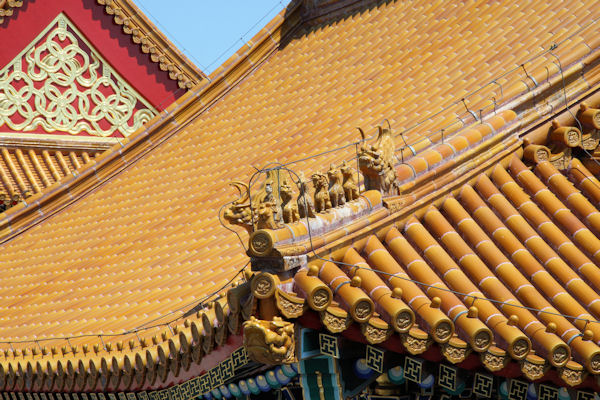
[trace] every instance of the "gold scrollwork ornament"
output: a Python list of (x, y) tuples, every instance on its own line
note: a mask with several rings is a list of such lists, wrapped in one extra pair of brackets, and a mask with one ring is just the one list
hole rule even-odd
[(9, 64), (0, 71), (0, 126), (5, 126), (16, 131), (34, 131), (39, 127), (48, 132), (58, 131), (78, 134), (85, 131), (94, 136), (108, 137), (118, 132), (127, 137), (156, 115), (156, 111), (107, 64), (62, 12), (30, 45)]

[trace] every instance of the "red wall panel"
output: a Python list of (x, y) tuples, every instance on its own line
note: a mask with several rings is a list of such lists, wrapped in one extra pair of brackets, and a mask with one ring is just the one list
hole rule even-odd
[(185, 89), (179, 89), (177, 83), (169, 78), (168, 73), (160, 70), (157, 63), (152, 62), (149, 55), (142, 52), (139, 45), (134, 43), (129, 35), (125, 34), (121, 29), (95, 0), (29, 0), (23, 2), (23, 6), (14, 10), (13, 16), (6, 18), (0, 26), (0, 35), (2, 42), (0, 49), (0, 68), (9, 63), (14, 57), (34, 40), (37, 36), (60, 12), (64, 12), (92, 45), (127, 82), (156, 108), (160, 110), (164, 109), (176, 99), (185, 93)]

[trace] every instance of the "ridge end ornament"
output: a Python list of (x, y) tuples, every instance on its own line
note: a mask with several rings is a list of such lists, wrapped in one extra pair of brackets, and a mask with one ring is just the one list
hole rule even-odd
[(252, 316), (248, 321), (244, 322), (243, 327), (243, 342), (249, 358), (261, 363), (274, 365), (294, 362), (295, 356), (294, 324), (283, 320), (279, 317), (274, 317), (273, 321), (269, 321), (259, 320)]
[[(384, 128), (378, 125), (378, 132), (376, 140), (373, 145), (361, 147), (358, 154), (358, 160), (359, 168), (363, 176), (366, 190), (377, 190), (386, 195), (393, 195), (398, 194), (399, 183), (394, 166), (394, 160), (395, 142), (390, 128)], [(364, 132), (361, 128), (358, 128), (363, 142), (367, 139)]]

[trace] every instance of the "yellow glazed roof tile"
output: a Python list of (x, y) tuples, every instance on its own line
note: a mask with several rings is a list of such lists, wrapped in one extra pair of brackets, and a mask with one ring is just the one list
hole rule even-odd
[[(306, 300), (311, 309), (321, 312), (322, 324), (332, 332), (338, 332), (338, 325), (322, 313), (331, 303), (321, 304), (323, 286), (330, 287), (329, 297), (357, 323), (363, 326), (372, 315), (393, 324), (396, 313), (412, 311), (418, 320), (403, 317), (403, 330), (393, 327), (402, 338), (410, 334), (409, 327), (419, 327), (444, 348), (456, 346), (450, 340), (454, 331), (461, 340), (481, 355), (482, 363), (493, 372), (495, 365), (485, 355), (492, 351), (492, 341), (513, 360), (522, 360), (521, 371), (532, 380), (539, 369), (530, 369), (532, 349), (544, 362), (560, 369), (578, 370), (575, 361), (594, 374), (600, 374), (599, 324), (600, 300), (598, 294), (597, 267), (585, 254), (594, 256), (596, 236), (590, 235), (579, 241), (577, 236), (588, 231), (583, 222), (592, 227), (591, 219), (599, 211), (582, 197), (579, 218), (550, 218), (541, 210), (554, 205), (562, 213), (569, 213), (552, 194), (535, 196), (550, 189), (529, 170), (517, 156), (507, 159), (507, 168), (500, 163), (462, 187), (455, 195), (448, 195), (435, 205), (424, 206), (425, 212), (381, 229), (345, 248), (338, 243), (326, 263), (317, 258), (294, 276), (293, 291)], [(569, 190), (572, 203), (578, 198), (570, 181), (549, 162), (541, 162), (535, 168), (541, 179), (560, 182), (557, 192)], [(360, 329), (369, 343), (378, 343), (390, 337), (389, 331), (383, 340), (375, 331)], [(450, 362), (460, 362), (455, 352), (443, 352)], [(412, 342), (404, 346), (410, 352), (425, 350)], [(574, 158), (572, 165), (580, 173), (581, 162)], [(581, 382), (564, 379), (572, 386)], [(576, 183), (578, 175), (569, 174)], [(390, 303), (389, 297), (396, 299), (396, 303)]]
[[(126, 254), (113, 254), (116, 263), (131, 262), (138, 259), (132, 251), (135, 247), (135, 239), (138, 235), (147, 238), (152, 242), (156, 242), (154, 235), (158, 229), (167, 237), (174, 234), (168, 225), (180, 227), (187, 225), (200, 227), (207, 224), (200, 218), (183, 223), (183, 221), (193, 210), (182, 210), (186, 204), (193, 204), (192, 209), (197, 207), (196, 197), (200, 196), (205, 200), (207, 196), (192, 190), (187, 195), (183, 189), (188, 188), (185, 179), (193, 186), (193, 181), (197, 180), (198, 184), (204, 180), (192, 174), (190, 170), (206, 170), (203, 174), (209, 173), (223, 175), (219, 169), (231, 160), (223, 156), (237, 149), (238, 137), (248, 140), (256, 138), (257, 130), (274, 134), (282, 131), (282, 126), (291, 118), (279, 118), (272, 129), (267, 126), (273, 122), (277, 114), (288, 114), (294, 117), (298, 115), (293, 104), (288, 104), (286, 100), (312, 108), (314, 114), (329, 115), (319, 107), (325, 99), (329, 99), (328, 90), (335, 91), (336, 86), (349, 94), (345, 81), (342, 77), (355, 74), (356, 80), (361, 81), (365, 73), (369, 73), (371, 80), (380, 78), (373, 74), (372, 67), (387, 71), (387, 76), (392, 76), (391, 71), (408, 68), (398, 64), (377, 66), (377, 62), (362, 68), (361, 63), (375, 58), (363, 56), (378, 51), (377, 43), (364, 43), (362, 36), (367, 35), (376, 36), (371, 40), (381, 44), (383, 40), (390, 47), (400, 48), (398, 41), (406, 41), (401, 22), (399, 27), (386, 24), (392, 18), (404, 21), (412, 20), (416, 22), (419, 18), (431, 18), (431, 14), (420, 17), (420, 13), (395, 4), (372, 9), (369, 14), (360, 15), (353, 18), (338, 22), (335, 26), (326, 26), (292, 41), (287, 47), (273, 56), (276, 60), (271, 59), (248, 80), (240, 85), (222, 101), (207, 113), (207, 117), (197, 123), (205, 133), (200, 134), (193, 138), (186, 132), (182, 132), (175, 140), (185, 143), (185, 148), (192, 145), (192, 141), (199, 143), (201, 148), (197, 150), (207, 152), (201, 158), (194, 154), (187, 169), (180, 168), (176, 160), (188, 157), (193, 154), (174, 154), (177, 150), (167, 142), (161, 150), (148, 155), (144, 164), (153, 166), (160, 181), (155, 184), (147, 184), (153, 179), (152, 172), (136, 166), (134, 168), (141, 179), (126, 183), (126, 185), (112, 184), (115, 189), (110, 195), (99, 193), (93, 197), (95, 212), (87, 211), (83, 212), (76, 206), (71, 208), (78, 215), (77, 228), (67, 222), (66, 227), (60, 218), (53, 218), (57, 224), (50, 245), (55, 248), (52, 252), (56, 252), (64, 230), (87, 231), (88, 235), (79, 238), (96, 237), (93, 246), (85, 246), (85, 250), (79, 249), (77, 243), (69, 242), (64, 251), (67, 264), (77, 261), (70, 257), (73, 252), (82, 251), (89, 255), (96, 249), (101, 252), (103, 246), (97, 247), (103, 241), (119, 240), (127, 235), (132, 241), (131, 250), (123, 249)], [(153, 214), (157, 217), (161, 214), (171, 214), (170, 224), (159, 219), (149, 232), (131, 232), (128, 226), (143, 215), (150, 217), (145, 225), (152, 226)], [(211, 206), (211, 213), (204, 213), (200, 209), (197, 214), (206, 215), (205, 219), (219, 232), (219, 237), (214, 238), (214, 244), (230, 243), (229, 235), (214, 223), (214, 216), (221, 203), (214, 199)], [(216, 197), (216, 188), (237, 176), (247, 173), (244, 169), (255, 163), (249, 159), (241, 162), (237, 169), (238, 173), (232, 173), (224, 179), (205, 179), (211, 183), (211, 197)], [(329, 62), (335, 62), (336, 75), (341, 78), (336, 79), (324, 87), (316, 82), (325, 82), (321, 77), (330, 77), (333, 71), (325, 68)], [(364, 118), (369, 118), (371, 123), (377, 120), (372, 113), (345, 118), (352, 121), (352, 125), (369, 125), (359, 122)], [(232, 111), (245, 109), (249, 112), (263, 110), (253, 118), (260, 118), (261, 123), (247, 121), (242, 112)], [(140, 208), (138, 202), (143, 198), (154, 199), (150, 204), (144, 204), (143, 211), (131, 214), (131, 207)], [(336, 142), (343, 142), (344, 138), (338, 133), (352, 132), (350, 128), (340, 127), (331, 132), (339, 135)], [(380, 87), (368, 81), (359, 88), (371, 91)], [(395, 83), (390, 80), (387, 86), (396, 86), (404, 81), (411, 81), (407, 79), (395, 79)], [(374, 26), (384, 30), (387, 34), (379, 35), (372, 35)], [(18, 239), (4, 246), (18, 251)], [(111, 266), (111, 254), (103, 254), (105, 266)], [(220, 259), (213, 254), (213, 248), (204, 249), (212, 260)], [(116, 197), (120, 204), (119, 208), (115, 210), (110, 197)], [(270, 154), (255, 154), (253, 158), (258, 162)], [(294, 131), (289, 132), (290, 136), (297, 136), (303, 130), (298, 126)], [(37, 253), (44, 253), (43, 258), (49, 259), (48, 248), (42, 248)], [(344, 36), (352, 45), (343, 45), (337, 36)], [(322, 142), (324, 134), (311, 134), (317, 142)], [(239, 253), (239, 248), (235, 246), (229, 250), (236, 257)], [(392, 112), (396, 115), (403, 115), (402, 109), (398, 107)], [(312, 88), (305, 85), (297, 86), (302, 81), (311, 82)], [(221, 190), (221, 198), (226, 199), (230, 193)], [(310, 70), (321, 71), (316, 77), (307, 72)], [(119, 181), (131, 175), (130, 171), (125, 171)], [(172, 175), (174, 179), (166, 179), (168, 170), (173, 170)], [(413, 17), (405, 19), (401, 18), (403, 13), (410, 15), (414, 11)], [(110, 235), (97, 235), (103, 230), (110, 230)], [(366, 50), (368, 45), (369, 51), (358, 51), (351, 48), (354, 46)], [(147, 254), (152, 252), (152, 246), (148, 246), (143, 253)], [(359, 53), (359, 66), (352, 63)], [(48, 229), (34, 228), (41, 234)], [(128, 224), (122, 222), (128, 218), (134, 219)], [(167, 250), (157, 246), (157, 253)], [(219, 131), (228, 131), (228, 135), (218, 134)], [(398, 88), (393, 87), (395, 93), (402, 93)], [(339, 69), (346, 69), (347, 73), (339, 73)], [(321, 148), (326, 147), (328, 143), (320, 143)], [(96, 216), (101, 217), (91, 225)], [(468, 12), (461, 18), (469, 18)], [(322, 126), (321, 130), (325, 131), (328, 126)], [(351, 105), (347, 108), (346, 113), (352, 109)], [(429, 53), (436, 53), (433, 49), (429, 49)], [(318, 122), (309, 121), (319, 127)], [(384, 114), (380, 117), (393, 117)], [(272, 159), (280, 158), (273, 154)], [(212, 114), (218, 118), (209, 118)], [(243, 132), (249, 132), (250, 138)], [(217, 162), (217, 158), (226, 162)], [(305, 123), (312, 118), (305, 118)], [(285, 136), (283, 141), (290, 141)], [(282, 151), (287, 146), (280, 146)], [(483, 15), (494, 15), (490, 12)], [(425, 39), (428, 35), (420, 35)], [(285, 85), (294, 89), (286, 89)], [(372, 107), (380, 107), (377, 103)], [(415, 82), (420, 85), (425, 82)], [(298, 148), (303, 143), (297, 143)], [(308, 99), (301, 101), (304, 96)], [(273, 149), (274, 154), (279, 150)], [(305, 55), (298, 57), (298, 53)], [(199, 256), (192, 256), (197, 260)], [(31, 270), (37, 266), (30, 266)], [(471, 89), (470, 85), (465, 90)], [(105, 188), (100, 192), (106, 192)], [(240, 106), (245, 103), (245, 107)]]
[(92, 160), (99, 153), (91, 151), (80, 151), (42, 150), (24, 149), (16, 147), (2, 147), (0, 158), (0, 194), (3, 198), (0, 203), (4, 203), (4, 207), (9, 208), (35, 194), (40, 192), (49, 187), (66, 175), (73, 174), (80, 168)]
[[(523, 62), (527, 69), (553, 62), (551, 57), (531, 62), (527, 59), (589, 23), (600, 8), (595, 2), (536, 2), (525, 7), (517, 2), (484, 3), (439, 1), (425, 4), (393, 2), (366, 6), (349, 14), (293, 25), (285, 40), (252, 68), (243, 70), (246, 55), (258, 48), (244, 50), (211, 76), (213, 84), (188, 95), (174, 106), (196, 107), (191, 114), (175, 111), (172, 122), (178, 123), (174, 136), (159, 136), (165, 129), (164, 114), (123, 144), (132, 150), (145, 135), (155, 148), (139, 146), (140, 150), (96, 157), (97, 173), (108, 178), (79, 196), (75, 178), (69, 180), (75, 202), (59, 208), (38, 223), (4, 241), (0, 248), (0, 297), (3, 311), (0, 332), (0, 348), (31, 348), (34, 340), (96, 333), (117, 334), (149, 322), (165, 314), (198, 301), (230, 280), (248, 260), (236, 237), (218, 223), (219, 208), (235, 196), (228, 183), (233, 180), (248, 180), (255, 166), (297, 159), (353, 142), (358, 138), (357, 125), (369, 130), (386, 117), (397, 133), (442, 110), (442, 114), (404, 135), (409, 144), (450, 124), (461, 126), (486, 103), (489, 112), (493, 95), (499, 104), (528, 89), (527, 84), (511, 86), (527, 78), (523, 70), (503, 77), (465, 104), (457, 100)], [(35, 161), (21, 163), (17, 154), (3, 169), (9, 184), (19, 189), (18, 175), (25, 186), (32, 185), (25, 170), (29, 168), (40, 188), (56, 174), (65, 174), (60, 156), (40, 174)], [(354, 147), (295, 164), (294, 171), (316, 171), (355, 156)], [(502, 334), (522, 346), (526, 323), (541, 324), (533, 315), (523, 313), (517, 324), (508, 324), (509, 314), (501, 318)], [(535, 347), (555, 355), (564, 343), (555, 334), (531, 335)], [(423, 172), (441, 159), (442, 146), (436, 152), (424, 153), (410, 162), (415, 173)], [(465, 148), (486, 134), (483, 127), (452, 142)], [(461, 326), (475, 337), (487, 327), (467, 321)], [(425, 317), (431, 324), (450, 321), (438, 309)], [(500, 125), (514, 120), (514, 113), (499, 114)], [(98, 343), (98, 337), (77, 338), (79, 345)], [(61, 156), (68, 169), (75, 164), (68, 153)], [(287, 17), (293, 22), (300, 11), (292, 6)], [(558, 48), (557, 55), (565, 58), (570, 49)], [(468, 311), (461, 299), (448, 298)], [(496, 282), (498, 292), (507, 293), (507, 288)], [(52, 155), (37, 156), (41, 165)], [(499, 250), (491, 249), (487, 257), (496, 257)], [(440, 342), (450, 338), (440, 329)]]

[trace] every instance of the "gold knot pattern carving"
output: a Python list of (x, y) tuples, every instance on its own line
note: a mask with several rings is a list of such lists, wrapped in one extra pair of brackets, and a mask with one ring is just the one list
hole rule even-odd
[(86, 132), (94, 136), (108, 137), (118, 132), (126, 138), (156, 114), (155, 109), (128, 85), (93, 48), (62, 12), (50, 24), (30, 45), (0, 72), (0, 126), (5, 126), (16, 131), (34, 131), (40, 127), (47, 132), (59, 131), (74, 134)]
[(469, 352), (467, 348), (461, 348), (448, 344), (442, 345), (442, 351), (447, 360), (453, 363), (458, 363), (464, 361)]
[(321, 308), (326, 306), (330, 300), (330, 294), (325, 289), (321, 288), (322, 289), (317, 289), (314, 293), (312, 297), (313, 303), (317, 308)]
[(513, 353), (518, 357), (524, 356), (529, 350), (529, 344), (523, 339), (518, 339), (513, 345)]
[(446, 322), (441, 322), (443, 323), (438, 324), (435, 329), (435, 336), (440, 340), (445, 340), (449, 338), (451, 336), (452, 332), (452, 328), (450, 324)]

